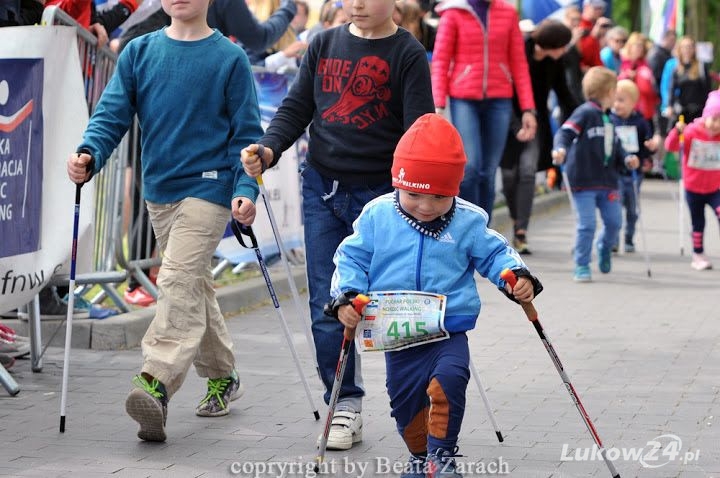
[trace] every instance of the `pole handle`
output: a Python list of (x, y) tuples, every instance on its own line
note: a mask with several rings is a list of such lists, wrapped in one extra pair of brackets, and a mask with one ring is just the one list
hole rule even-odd
[[(256, 237), (253, 231), (251, 226), (240, 223), (236, 219), (231, 219), (231, 229), (236, 238), (242, 247), (249, 248), (258, 249), (258, 242)], [(249, 238), (251, 245), (247, 245), (244, 240), (242, 236), (246, 236)], [(239, 208), (242, 203), (242, 199), (238, 199), (237, 204)]]
[[(536, 322), (538, 319), (538, 313), (531, 301), (528, 303), (522, 303), (520, 304), (526, 315), (528, 319), (532, 322)], [(517, 277), (510, 269), (506, 268), (501, 272), (500, 277), (508, 283), (513, 290), (517, 282)]]
[(263, 144), (258, 144), (258, 148), (255, 154), (259, 157), (261, 165), (261, 174), (256, 177), (256, 179), (259, 185), (263, 185), (263, 183), (262, 174), (267, 170), (267, 166), (265, 165), (264, 158), (264, 152), (265, 148)]
[[(362, 294), (358, 294), (355, 298), (352, 299), (351, 303), (353, 307), (357, 313), (362, 315), (363, 310), (366, 305), (370, 302), (370, 298), (366, 295)], [(344, 332), (344, 337), (348, 340), (353, 340), (355, 333), (355, 328), (345, 327)]]
[[(685, 125), (685, 120), (684, 115), (680, 114), (678, 118), (678, 124)], [(679, 141), (681, 144), (684, 143), (684, 129), (683, 127), (683, 131), (679, 133)]]

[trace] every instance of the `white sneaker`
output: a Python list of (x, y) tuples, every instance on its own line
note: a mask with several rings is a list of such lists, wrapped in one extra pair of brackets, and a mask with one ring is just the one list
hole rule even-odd
[(693, 253), (691, 265), (692, 268), (699, 271), (704, 270), (712, 269), (712, 265), (704, 254)]
[[(349, 411), (335, 411), (333, 417), (326, 448), (329, 450), (348, 450), (356, 443), (362, 441), (362, 418), (360, 413)], [(319, 447), (322, 438), (322, 434), (317, 441), (316, 446)]]

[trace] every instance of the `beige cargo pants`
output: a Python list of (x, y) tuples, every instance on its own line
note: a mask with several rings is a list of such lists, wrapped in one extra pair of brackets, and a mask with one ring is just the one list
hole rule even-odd
[(158, 379), (165, 387), (169, 398), (180, 388), (191, 365), (194, 364), (199, 377), (220, 378), (229, 376), (234, 368), (233, 344), (217, 302), (211, 276), (211, 259), (230, 218), (230, 209), (196, 198), (187, 198), (179, 202), (170, 204), (159, 204), (147, 202), (148, 211), (163, 258), (157, 281), (159, 295), (155, 315), (142, 341), (143, 366), (142, 371)]

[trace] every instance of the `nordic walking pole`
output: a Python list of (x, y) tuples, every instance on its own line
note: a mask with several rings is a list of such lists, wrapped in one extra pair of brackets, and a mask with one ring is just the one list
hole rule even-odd
[(566, 190), (571, 208), (574, 213), (576, 212), (576, 208), (574, 200), (568, 175), (565, 169), (564, 165), (560, 165), (561, 175), (563, 181), (565, 185)]
[[(322, 380), (316, 355), (316, 351), (310, 328), (307, 321), (303, 320), (301, 312), (303, 310), (300, 303), (299, 294), (294, 281), (292, 275), (287, 257), (287, 251), (284, 246), (275, 218), (270, 202), (267, 191), (264, 185), (262, 174), (255, 177), (267, 212), (275, 240), (279, 250), (284, 267), (286, 272), (297, 311), (297, 316), (303, 327), (308, 345), (313, 359), (318, 377)], [(264, 173), (264, 164), (263, 159), (264, 149), (264, 145), (259, 145), (255, 154), (260, 158), (260, 162), (263, 166)]]
[[(684, 220), (683, 189), (682, 165), (684, 154), (685, 145), (684, 142), (684, 132), (680, 132), (679, 135), (678, 169), (679, 173), (678, 184), (678, 225), (679, 239), (680, 255), (684, 256)], [(684, 125), (684, 115), (679, 115), (678, 124), (685, 126)]]
[[(316, 459), (315, 472), (319, 472), (321, 466), (324, 460), (329, 433), (333, 418), (335, 409), (339, 395), (343, 377), (351, 347), (354, 340), (355, 330), (345, 327), (343, 337), (341, 348), (332, 389), (328, 406), (328, 412), (319, 447), (318, 455)], [(370, 298), (363, 294), (359, 294), (351, 301), (354, 308), (358, 314), (362, 314), (363, 308), (370, 302)]]
[[(573, 386), (556, 352), (539, 321), (538, 314), (532, 302), (520, 304), (521, 305), (527, 317), (532, 323), (551, 358), (582, 418), (588, 430), (592, 436), (599, 450), (599, 452), (609, 469), (613, 478), (620, 478), (620, 475), (615, 468), (611, 460), (608, 459), (606, 451), (603, 446), (599, 436), (589, 416), (581, 402), (579, 396)], [(505, 269), (501, 273), (500, 277), (508, 283), (513, 289), (518, 279), (513, 272), (509, 269)]]
[(242, 238), (243, 234), (248, 236), (254, 250), (274, 306), (280, 320), (283, 331), (308, 399), (315, 419), (319, 420), (320, 416), (312, 398), (312, 395), (307, 380), (303, 372), (297, 352), (293, 342), (291, 333), (286, 321), (273, 286), (266, 266), (258, 245), (257, 240), (250, 226), (241, 225), (236, 221), (232, 219), (231, 227), (239, 243), (244, 247), (248, 247), (244, 242)]
[(470, 371), (475, 381), (479, 391), (488, 413), (488, 415), (492, 424), (499, 442), (503, 442), (504, 439), (495, 418), (493, 410), (485, 391), (484, 387), (481, 382), (479, 375), (473, 363), (472, 359), (470, 359), (469, 364)]
[(60, 418), (60, 425), (59, 429), (60, 433), (64, 433), (65, 429), (67, 390), (69, 371), (69, 366), (72, 332), (72, 325), (74, 306), (74, 293), (76, 273), (77, 251), (77, 244), (79, 232), (79, 219), (82, 183), (76, 185), (74, 211), (73, 232), (71, 250), (71, 264), (69, 280), (69, 288), (66, 321), (66, 330), (61, 395)]
[(651, 271), (649, 253), (647, 246), (645, 230), (640, 204), (639, 187), (639, 182), (637, 170), (632, 170), (633, 194), (634, 192), (635, 197), (636, 215), (638, 216), (638, 220), (640, 224), (640, 228), (647, 271), (648, 278), (651, 278)]

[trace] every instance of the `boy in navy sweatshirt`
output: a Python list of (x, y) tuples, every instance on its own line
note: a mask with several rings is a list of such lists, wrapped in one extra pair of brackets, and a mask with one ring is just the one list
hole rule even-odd
[(159, 294), (156, 314), (142, 341), (143, 365), (126, 400), (126, 411), (140, 426), (138, 437), (147, 441), (164, 441), (168, 401), (180, 387), (192, 364), (201, 377), (208, 377), (208, 392), (195, 410), (198, 416), (220, 416), (229, 413), (229, 402), (241, 396), (242, 388), (236, 372), (231, 338), (218, 305), (212, 283), (211, 260), (232, 213), (233, 218), (244, 224), (251, 224), (255, 216), (254, 202), (258, 193), (256, 181), (244, 174), (238, 160), (241, 148), (261, 135), (260, 114), (249, 61), (243, 50), (206, 24), (209, 0), (189, 0), (178, 3), (163, 2), (163, 7), (172, 19), (171, 26), (132, 40), (119, 56), (116, 69), (101, 98), (77, 150), (66, 162), (71, 181), (81, 185), (101, 170), (137, 115), (142, 132), (142, 171), (145, 198), (153, 229), (164, 258), (157, 279)]
[(622, 223), (620, 200), (618, 190), (619, 173), (627, 167), (634, 169), (640, 165), (637, 156), (627, 154), (615, 134), (608, 110), (614, 102), (617, 80), (615, 73), (604, 67), (591, 67), (582, 80), (583, 93), (588, 100), (576, 109), (555, 135), (552, 156), (555, 164), (560, 165), (566, 162), (567, 177), (574, 201), (577, 223), (574, 253), (575, 265), (574, 279), (578, 282), (588, 282), (592, 280), (589, 266), (596, 227), (595, 210), (599, 210), (604, 225), (597, 242), (599, 269), (603, 274), (611, 271), (611, 250)]

